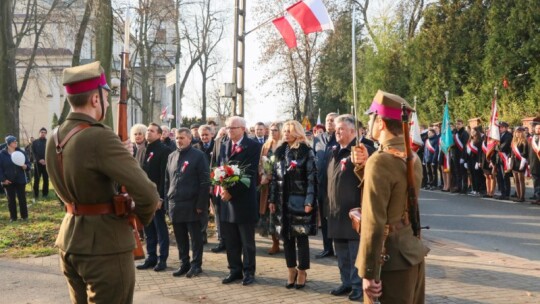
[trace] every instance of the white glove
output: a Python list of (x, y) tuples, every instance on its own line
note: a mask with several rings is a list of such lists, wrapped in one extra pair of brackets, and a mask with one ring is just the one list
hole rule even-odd
[(464, 162), (464, 159), (461, 158), (460, 160), (460, 164), (464, 164), (465, 160)]
[(464, 168), (467, 169), (468, 169), (468, 164), (466, 163), (464, 163)]
[(475, 169), (478, 170), (480, 168), (480, 164), (477, 162), (475, 165)]

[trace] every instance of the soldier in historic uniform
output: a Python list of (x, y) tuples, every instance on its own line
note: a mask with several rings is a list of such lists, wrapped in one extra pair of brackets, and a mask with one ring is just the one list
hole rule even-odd
[[(408, 109), (412, 111), (410, 105), (402, 98), (396, 95), (378, 91), (368, 113), (370, 117), (369, 129), (372, 139), (379, 141), (379, 150), (369, 157), (365, 163), (363, 177), (362, 214), (360, 244), (356, 265), (359, 271), (359, 276), (363, 278), (364, 303), (371, 303), (377, 296), (381, 303), (424, 303), (425, 289), (425, 274), (424, 257), (427, 252), (420, 239), (414, 235), (411, 225), (406, 219), (407, 192), (406, 163), (404, 159), (404, 140), (401, 121), (401, 104), (404, 103)], [(415, 188), (418, 193), (422, 178), (422, 167), (421, 162), (415, 154), (414, 166)], [(383, 247), (389, 259), (383, 263)], [(365, 159), (355, 150), (355, 159)], [(385, 237), (385, 225), (389, 226), (389, 235)]]
[(133, 250), (135, 246), (135, 240), (127, 218), (114, 215), (113, 198), (116, 189), (115, 182), (125, 186), (135, 202), (135, 213), (144, 225), (149, 223), (159, 203), (159, 198), (156, 188), (116, 134), (108, 127), (100, 123), (105, 116), (108, 105), (108, 87), (103, 70), (98, 61), (90, 64), (64, 69), (63, 81), (72, 111), (61, 126), (53, 132), (53, 140), (48, 140), (46, 152), (46, 166), (58, 197), (65, 203), (66, 212), (55, 244), (59, 247), (61, 269), (67, 279), (71, 301), (75, 303), (132, 303), (135, 281)]

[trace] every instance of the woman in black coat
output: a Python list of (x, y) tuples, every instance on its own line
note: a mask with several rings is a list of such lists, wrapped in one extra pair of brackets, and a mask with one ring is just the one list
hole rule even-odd
[[(17, 146), (17, 142), (16, 137), (10, 135), (5, 138), (7, 144), (6, 148), (0, 151), (0, 180), (5, 190), (8, 200), (8, 206), (10, 214), (10, 221), (12, 222), (17, 220), (17, 213), (16, 196), (19, 202), (20, 214), (22, 219), (27, 221), (28, 215), (25, 188), (27, 181), (25, 170), (30, 170), (30, 163), (28, 158), (24, 152), (19, 148)], [(25, 156), (25, 163), (21, 166), (16, 165), (12, 160), (11, 155), (17, 151), (23, 153)]]
[(307, 275), (306, 270), (310, 268), (309, 235), (316, 235), (317, 230), (316, 217), (316, 202), (315, 198), (316, 172), (315, 159), (313, 151), (308, 145), (302, 126), (297, 121), (287, 121), (282, 128), (283, 144), (275, 150), (276, 161), (274, 167), (270, 190), (269, 208), (272, 213), (281, 210), (277, 217), (279, 221), (276, 225), (276, 229), (283, 240), (286, 262), (288, 269), (288, 277), (286, 288), (294, 288), (299, 289), (305, 286)]

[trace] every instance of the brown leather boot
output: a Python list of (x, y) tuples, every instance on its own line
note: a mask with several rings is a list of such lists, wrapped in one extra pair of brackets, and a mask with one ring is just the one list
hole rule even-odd
[(273, 243), (271, 248), (269, 249), (268, 254), (272, 255), (280, 252), (279, 243), (279, 239), (276, 234), (272, 234), (272, 239)]

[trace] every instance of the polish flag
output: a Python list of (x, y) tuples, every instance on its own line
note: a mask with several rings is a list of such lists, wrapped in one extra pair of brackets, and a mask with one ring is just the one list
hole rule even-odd
[(411, 144), (415, 144), (419, 146), (422, 146), (423, 142), (421, 138), (420, 127), (416, 111), (412, 113), (412, 118), (410, 124), (410, 132)]
[(324, 30), (333, 30), (334, 28), (333, 24), (330, 18), (326, 8), (322, 2), (322, 0), (305, 0), (298, 2), (287, 9), (287, 12), (298, 22), (305, 34), (316, 32), (320, 32)]
[(296, 36), (287, 15), (276, 19), (272, 21), (275, 26), (280, 33), (288, 47), (291, 49), (297, 47), (297, 41)]

